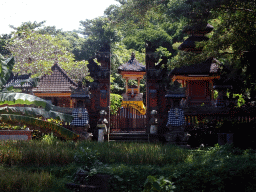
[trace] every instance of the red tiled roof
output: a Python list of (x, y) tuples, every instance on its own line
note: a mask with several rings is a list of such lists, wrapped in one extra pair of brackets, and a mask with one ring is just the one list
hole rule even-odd
[(56, 62), (52, 67), (52, 73), (49, 75), (43, 75), (40, 79), (40, 81), (37, 87), (33, 89), (33, 92), (71, 92), (70, 86), (71, 88), (71, 86), (75, 88), (78, 86)]

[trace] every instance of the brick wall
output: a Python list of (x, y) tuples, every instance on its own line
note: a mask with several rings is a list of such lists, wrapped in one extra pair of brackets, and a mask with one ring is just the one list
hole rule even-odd
[(7, 139), (14, 140), (31, 140), (32, 138), (32, 132), (34, 131), (18, 130), (0, 130), (0, 140), (9, 140)]
[(70, 107), (70, 103), (71, 97), (59, 97), (58, 100), (58, 106), (61, 107)]

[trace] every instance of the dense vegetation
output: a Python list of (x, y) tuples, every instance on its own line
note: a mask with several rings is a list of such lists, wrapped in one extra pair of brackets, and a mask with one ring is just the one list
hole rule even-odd
[[(25, 22), (19, 27), (10, 26), (16, 31), (12, 34), (2, 34), (0, 40), (0, 53), (6, 56), (11, 54), (16, 55), (17, 63), (14, 67), (15, 72), (24, 73), (34, 72), (34, 75), (39, 75), (42, 69), (45, 74), (54, 61), (58, 60), (64, 69), (74, 78), (78, 80), (84, 79), (87, 75), (87, 71), (86, 62), (89, 58), (94, 56), (95, 52), (104, 44), (111, 44), (112, 60), (112, 69), (113, 78), (111, 92), (120, 94), (123, 90), (123, 81), (117, 73), (117, 67), (128, 60), (132, 51), (137, 51), (136, 56), (142, 62), (144, 62), (145, 42), (150, 41), (152, 44), (160, 49), (159, 53), (168, 57), (168, 68), (172, 69), (177, 66), (188, 65), (204, 61), (207, 57), (214, 57), (232, 69), (232, 73), (224, 74), (235, 80), (232, 92), (251, 98), (255, 98), (255, 75), (252, 69), (253, 57), (255, 50), (255, 21), (256, 3), (251, 0), (219, 0), (209, 1), (197, 0), (193, 1), (187, 0), (117, 0), (117, 5), (111, 5), (105, 11), (105, 16), (89, 20), (80, 21), (81, 29), (76, 29), (72, 32), (66, 32), (55, 28), (55, 26), (44, 26), (45, 21), (39, 22)], [(184, 28), (196, 26), (205, 26), (207, 22), (214, 26), (214, 31), (209, 34), (210, 41), (202, 43), (203, 51), (201, 54), (194, 54), (178, 51), (177, 47), (189, 36), (181, 32)], [(25, 43), (29, 43), (27, 47), (37, 50), (35, 52), (23, 51)], [(46, 58), (42, 54), (46, 48), (49, 53)], [(48, 42), (42, 48), (42, 40)], [(77, 71), (71, 70), (73, 65), (77, 67)], [(32, 70), (32, 64), (37, 66)], [(18, 54), (21, 51), (27, 54)], [(80, 36), (76, 33), (80, 33), (83, 37)], [(83, 74), (78, 73), (81, 70)]]
[[(255, 151), (250, 149), (242, 150), (229, 145), (221, 146), (216, 145), (210, 148), (200, 148), (196, 150), (183, 149), (176, 146), (168, 145), (140, 143), (117, 143), (113, 142), (107, 143), (83, 142), (62, 142), (50, 136), (46, 136), (40, 141), (1, 141), (0, 150), (0, 167), (1, 171), (0, 178), (0, 187), (1, 191), (11, 191), (15, 190), (24, 191), (50, 191), (70, 191), (65, 188), (65, 183), (74, 181), (74, 173), (84, 168), (90, 168), (90, 174), (101, 173), (105, 173), (110, 175), (109, 186), (109, 191), (142, 191), (148, 176), (153, 176), (153, 179), (160, 181), (162, 176), (169, 181), (174, 183), (171, 185), (175, 187), (174, 191), (229, 191), (230, 187), (234, 186), (238, 188), (242, 191), (256, 191), (254, 172), (256, 171), (255, 157)], [(164, 188), (162, 185), (162, 192)]]
[[(149, 41), (156, 46), (159, 54), (168, 57), (168, 69), (170, 70), (177, 66), (188, 65), (203, 61), (209, 57), (214, 57), (231, 69), (231, 74), (223, 71), (224, 75), (234, 80), (233, 93), (243, 94), (244, 97), (255, 98), (256, 94), (255, 70), (253, 70), (255, 47), (255, 20), (256, 6), (255, 1), (249, 0), (192, 0), (117, 0), (121, 4), (108, 7), (105, 12), (105, 16), (89, 20), (81, 21), (81, 29), (70, 32), (65, 32), (57, 29), (53, 26), (44, 26), (44, 22), (26, 22), (18, 27), (11, 26), (16, 30), (13, 34), (4, 34), (0, 36), (0, 55), (2, 53), (0, 70), (1, 76), (0, 88), (2, 101), (11, 103), (14, 98), (8, 99), (3, 87), (12, 68), (16, 74), (31, 73), (36, 77), (48, 72), (54, 62), (58, 61), (71, 77), (77, 80), (91, 80), (88, 76), (87, 61), (103, 44), (111, 44), (111, 64), (112, 68), (111, 89), (112, 93), (121, 94), (124, 90), (124, 82), (117, 72), (117, 67), (128, 61), (133, 50), (139, 62), (145, 63), (145, 42)], [(109, 191), (142, 191), (146, 180), (153, 183), (158, 181), (159, 185), (165, 178), (174, 183), (175, 191), (229, 191), (231, 187), (246, 191), (255, 191), (255, 173), (256, 169), (255, 158), (255, 150), (249, 149), (238, 149), (231, 146), (218, 146), (194, 150), (182, 149), (171, 145), (126, 143), (63, 142), (46, 135), (42, 140), (25, 142), (19, 141), (0, 141), (0, 191), (7, 191), (50, 191), (68, 191), (63, 185), (73, 180), (75, 172), (87, 166), (91, 170), (91, 174), (101, 172), (111, 174)], [(187, 26), (200, 25), (204, 26), (207, 22), (214, 26), (214, 31), (209, 34), (210, 41), (201, 43), (204, 51), (200, 54), (195, 54), (180, 52), (177, 48), (188, 36), (181, 31)], [(48, 115), (54, 108), (38, 98), (33, 98), (34, 104), (40, 104)], [(120, 105), (120, 96), (112, 95), (113, 102), (112, 109), (113, 113)], [(9, 113), (9, 117), (13, 116), (22, 111), (1, 108), (1, 114)], [(36, 115), (35, 111), (26, 110), (27, 120)], [(23, 102), (27, 97), (21, 95), (20, 97)], [(16, 61), (15, 65), (11, 55), (15, 56)], [(140, 84), (145, 87), (143, 80)], [(84, 36), (82, 38), (76, 32)]]

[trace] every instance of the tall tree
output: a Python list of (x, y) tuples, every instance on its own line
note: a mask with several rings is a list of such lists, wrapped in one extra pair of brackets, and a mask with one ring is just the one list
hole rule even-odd
[(85, 60), (87, 60), (91, 57), (94, 56), (95, 52), (99, 51), (100, 47), (102, 47), (102, 45), (109, 45), (113, 43), (117, 42), (120, 40), (120, 36), (119, 32), (115, 28), (111, 27), (108, 18), (104, 17), (100, 17), (90, 20), (88, 19), (84, 21), (80, 21), (81, 28), (78, 32), (84, 35), (85, 40), (82, 49), (87, 53), (83, 54), (85, 55)]
[[(172, 6), (175, 2), (177, 6), (173, 6), (168, 9), (169, 17), (176, 15), (177, 19), (182, 17), (187, 19), (187, 25), (193, 25), (198, 24), (198, 21), (205, 24), (208, 22), (215, 27), (210, 39), (208, 42), (200, 43), (199, 45), (204, 47), (203, 52), (198, 55), (193, 55), (184, 60), (184, 54), (177, 58), (176, 62), (192, 63), (188, 61), (198, 60), (197, 61), (206, 59), (208, 57), (214, 57), (226, 64), (230, 64), (234, 70), (239, 72), (231, 74), (241, 74), (244, 78), (244, 85), (236, 85), (238, 93), (248, 93), (252, 98), (256, 96), (256, 87), (255, 85), (256, 81), (254, 77), (255, 73), (253, 69), (253, 60), (249, 58), (256, 52), (255, 45), (256, 39), (255, 35), (256, 29), (255, 16), (256, 18), (256, 5), (255, 1), (249, 0), (237, 0), (233, 1), (229, 0), (223, 0), (207, 1), (197, 0), (195, 1), (172, 1)], [(183, 10), (182, 14), (177, 14), (181, 9)]]
[(11, 40), (11, 34), (2, 34), (4, 35), (0, 35), (0, 54), (4, 56), (7, 56), (11, 54), (9, 50), (6, 48), (7, 42), (10, 38)]
[(145, 49), (145, 42), (147, 41), (151, 42), (154, 46), (159, 47), (165, 47), (174, 56), (178, 52), (171, 45), (178, 41), (182, 41), (184, 35), (180, 33), (182, 29), (182, 20), (178, 22), (174, 22), (167, 17), (165, 7), (168, 1), (158, 0), (149, 0), (145, 1), (139, 0), (137, 1), (133, 0), (128, 1), (119, 1), (121, 5), (120, 6), (112, 5), (105, 10), (105, 13), (108, 17), (112, 25), (118, 28), (121, 32), (123, 36), (122, 42), (126, 45), (128, 49), (135, 49), (141, 52)]
[(7, 47), (10, 51), (15, 57), (16, 61), (14, 68), (14, 72), (23, 73), (31, 73), (33, 77), (40, 76), (44, 74), (49, 73), (54, 62), (58, 62), (63, 69), (65, 69), (70, 76), (74, 79), (82, 80), (87, 74), (87, 61), (75, 61), (74, 55), (65, 48), (70, 46), (70, 42), (68, 40), (61, 38), (62, 36), (51, 37), (53, 36), (47, 34), (41, 35), (37, 31), (29, 30), (24, 31), (19, 31), (13, 34), (14, 35), (10, 41), (8, 42)]

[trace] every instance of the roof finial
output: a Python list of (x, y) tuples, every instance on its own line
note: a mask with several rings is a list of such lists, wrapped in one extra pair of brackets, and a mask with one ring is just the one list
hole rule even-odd
[(131, 55), (131, 60), (134, 60), (135, 56), (135, 53), (133, 51)]

